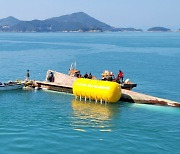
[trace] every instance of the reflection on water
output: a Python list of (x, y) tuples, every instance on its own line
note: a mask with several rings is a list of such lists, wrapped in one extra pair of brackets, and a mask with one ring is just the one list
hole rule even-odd
[(87, 131), (83, 129), (92, 128), (99, 128), (101, 132), (102, 131), (111, 131), (113, 126), (111, 122), (111, 121), (115, 115), (119, 112), (119, 104), (118, 106), (115, 104), (102, 104), (93, 102), (89, 102), (81, 101), (73, 99), (72, 102), (73, 115), (74, 119), (72, 120), (74, 129), (78, 131), (82, 131), (86, 132)]

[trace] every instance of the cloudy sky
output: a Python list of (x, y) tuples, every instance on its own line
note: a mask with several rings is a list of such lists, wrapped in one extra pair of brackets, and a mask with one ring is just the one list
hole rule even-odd
[(97, 19), (102, 21), (110, 25), (117, 27), (123, 27), (148, 28), (154, 26), (162, 26), (167, 27), (173, 29), (180, 28), (180, 0), (28, 0), (30, 1), (24, 0), (0, 0), (0, 18), (4, 18), (9, 16), (13, 16), (19, 19), (23, 20), (42, 19), (69, 14), (82, 11)]

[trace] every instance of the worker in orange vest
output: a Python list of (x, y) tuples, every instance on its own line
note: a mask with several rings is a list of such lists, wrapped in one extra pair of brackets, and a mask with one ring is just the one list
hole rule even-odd
[[(120, 69), (119, 71), (117, 79), (119, 80), (120, 84), (121, 83), (123, 83), (124, 75), (124, 74)], [(122, 79), (122, 82), (121, 81)]]

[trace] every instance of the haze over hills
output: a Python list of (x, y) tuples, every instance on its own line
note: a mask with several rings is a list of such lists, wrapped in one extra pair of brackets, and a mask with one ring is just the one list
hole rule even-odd
[(142, 31), (141, 29), (129, 28), (117, 28), (113, 27), (94, 18), (90, 16), (83, 12), (77, 12), (79, 13), (74, 13), (69, 15), (65, 15), (44, 20), (40, 20), (24, 21), (19, 20), (13, 17), (3, 18), (5, 19), (0, 19), (0, 31), (9, 32), (67, 32), (76, 31), (80, 32), (93, 31), (101, 31), (99, 32), (108, 31)]

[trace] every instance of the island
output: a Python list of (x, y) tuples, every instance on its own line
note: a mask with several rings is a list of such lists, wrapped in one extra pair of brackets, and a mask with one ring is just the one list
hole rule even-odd
[(43, 20), (39, 20), (23, 21), (15, 18), (11, 16), (3, 19), (0, 19), (0, 31), (5, 32), (99, 32), (110, 31), (115, 32), (136, 31), (141, 32), (142, 30), (141, 29), (129, 28), (116, 28), (98, 20), (94, 18), (83, 12), (78, 12), (76, 13), (72, 13), (72, 14), (55, 17)]
[(171, 32), (171, 29), (166, 28), (162, 27), (153, 27), (149, 29), (148, 28), (148, 32)]

